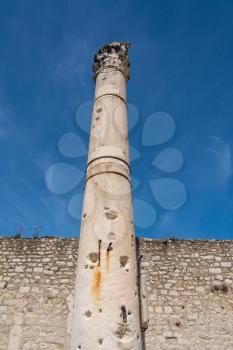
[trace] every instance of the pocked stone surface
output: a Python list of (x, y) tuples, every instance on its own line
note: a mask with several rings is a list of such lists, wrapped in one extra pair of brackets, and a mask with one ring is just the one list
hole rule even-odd
[(128, 128), (126, 100), (126, 82), (129, 77), (128, 43), (114, 42), (101, 48), (95, 57), (94, 69), (96, 86), (95, 92), (86, 176), (81, 229), (80, 236), (80, 251), (77, 266), (77, 276), (74, 297), (74, 309), (71, 328), (70, 350), (80, 349), (85, 350), (95, 349), (110, 350), (141, 350), (141, 337), (139, 307), (139, 290), (137, 282), (137, 268), (131, 193), (130, 170), (128, 150)]

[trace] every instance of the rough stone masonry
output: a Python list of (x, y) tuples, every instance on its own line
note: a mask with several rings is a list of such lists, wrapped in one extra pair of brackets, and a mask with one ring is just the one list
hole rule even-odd
[[(139, 239), (138, 244), (138, 254), (142, 255), (140, 271), (146, 278), (147, 284), (150, 318), (149, 329), (143, 334), (144, 350), (168, 349), (181, 350), (233, 350), (233, 273), (232, 269), (233, 259), (233, 241), (206, 241), (200, 240), (192, 241)], [(0, 350), (67, 350), (70, 330), (78, 246), (79, 239), (65, 239), (53, 238), (31, 239), (0, 238)]]

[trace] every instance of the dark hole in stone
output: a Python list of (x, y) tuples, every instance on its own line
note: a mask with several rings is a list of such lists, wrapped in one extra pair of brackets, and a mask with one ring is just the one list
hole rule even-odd
[(116, 234), (113, 232), (109, 232), (108, 237), (109, 240), (115, 240), (116, 238)]
[(223, 284), (221, 289), (223, 293), (227, 293), (228, 291), (228, 286), (224, 285)]
[(126, 323), (127, 323), (127, 315), (126, 308), (124, 305), (121, 307), (123, 322)]
[(91, 311), (90, 312), (89, 310), (85, 312), (85, 316), (88, 318), (90, 318), (92, 314)]
[(228, 291), (229, 290), (227, 285), (223, 284), (221, 285), (215, 285), (211, 287), (211, 291), (214, 292), (218, 292), (227, 293)]
[(121, 339), (126, 335), (131, 333), (131, 332), (127, 324), (119, 324), (119, 326), (116, 331), (116, 334), (119, 339)]
[(97, 108), (96, 112), (99, 113), (102, 111), (102, 108)]
[(112, 249), (113, 251), (112, 242), (110, 242), (107, 249), (107, 252), (110, 252)]
[(116, 219), (118, 215), (116, 214), (118, 213), (112, 210), (107, 212), (106, 211), (105, 215), (108, 220), (112, 220)]
[(127, 257), (129, 256), (121, 256), (120, 259), (120, 263), (121, 267), (125, 267), (127, 263), (129, 258)]
[(98, 260), (98, 264), (100, 267), (101, 257), (101, 245), (102, 241), (100, 239), (98, 242), (99, 246), (98, 248), (99, 248)]
[(104, 339), (100, 338), (99, 337), (98, 342), (101, 346), (103, 342), (103, 340)]
[(90, 259), (92, 263), (96, 263), (98, 260), (99, 255), (97, 253), (93, 252), (89, 254), (89, 259)]
[(169, 340), (176, 340), (178, 338), (174, 336), (167, 336), (166, 339)]

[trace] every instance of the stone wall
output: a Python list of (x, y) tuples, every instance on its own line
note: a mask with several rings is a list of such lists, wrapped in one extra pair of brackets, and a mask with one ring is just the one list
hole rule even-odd
[[(139, 239), (138, 244), (138, 254), (143, 256), (141, 260), (141, 273), (146, 275), (147, 282), (150, 322), (148, 330), (144, 334), (144, 350), (169, 349), (180, 350), (233, 349), (233, 274), (232, 270), (233, 258), (233, 241), (193, 241), (159, 240)], [(69, 337), (76, 262), (78, 249), (78, 239), (60, 239), (56, 238), (28, 239), (0, 238), (0, 350), (67, 350), (67, 343)]]
[(148, 288), (150, 321), (148, 329), (145, 334), (145, 350), (165, 349), (184, 350), (212, 350), (233, 349), (233, 273), (232, 269), (233, 261), (233, 241), (178, 241), (174, 240), (158, 241), (148, 240), (140, 240), (140, 251), (143, 256), (140, 271), (146, 275)]
[(74, 286), (75, 270), (75, 265), (77, 257), (78, 240), (72, 239), (67, 240), (52, 238), (54, 239), (7, 239), (1, 238), (0, 243), (0, 344), (0, 350), (64, 350), (66, 347), (70, 324), (70, 310), (72, 306), (72, 295)]

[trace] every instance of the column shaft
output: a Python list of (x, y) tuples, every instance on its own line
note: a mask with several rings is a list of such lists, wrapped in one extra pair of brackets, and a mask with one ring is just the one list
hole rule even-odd
[(95, 100), (93, 109), (85, 191), (84, 199), (76, 281), (70, 350), (92, 350), (96, 349), (107, 350), (123, 349), (128, 350), (141, 350), (141, 339), (136, 254), (131, 195), (130, 170), (129, 164), (126, 97), (126, 77), (123, 71), (116, 66), (104, 66), (96, 75), (96, 85)]

